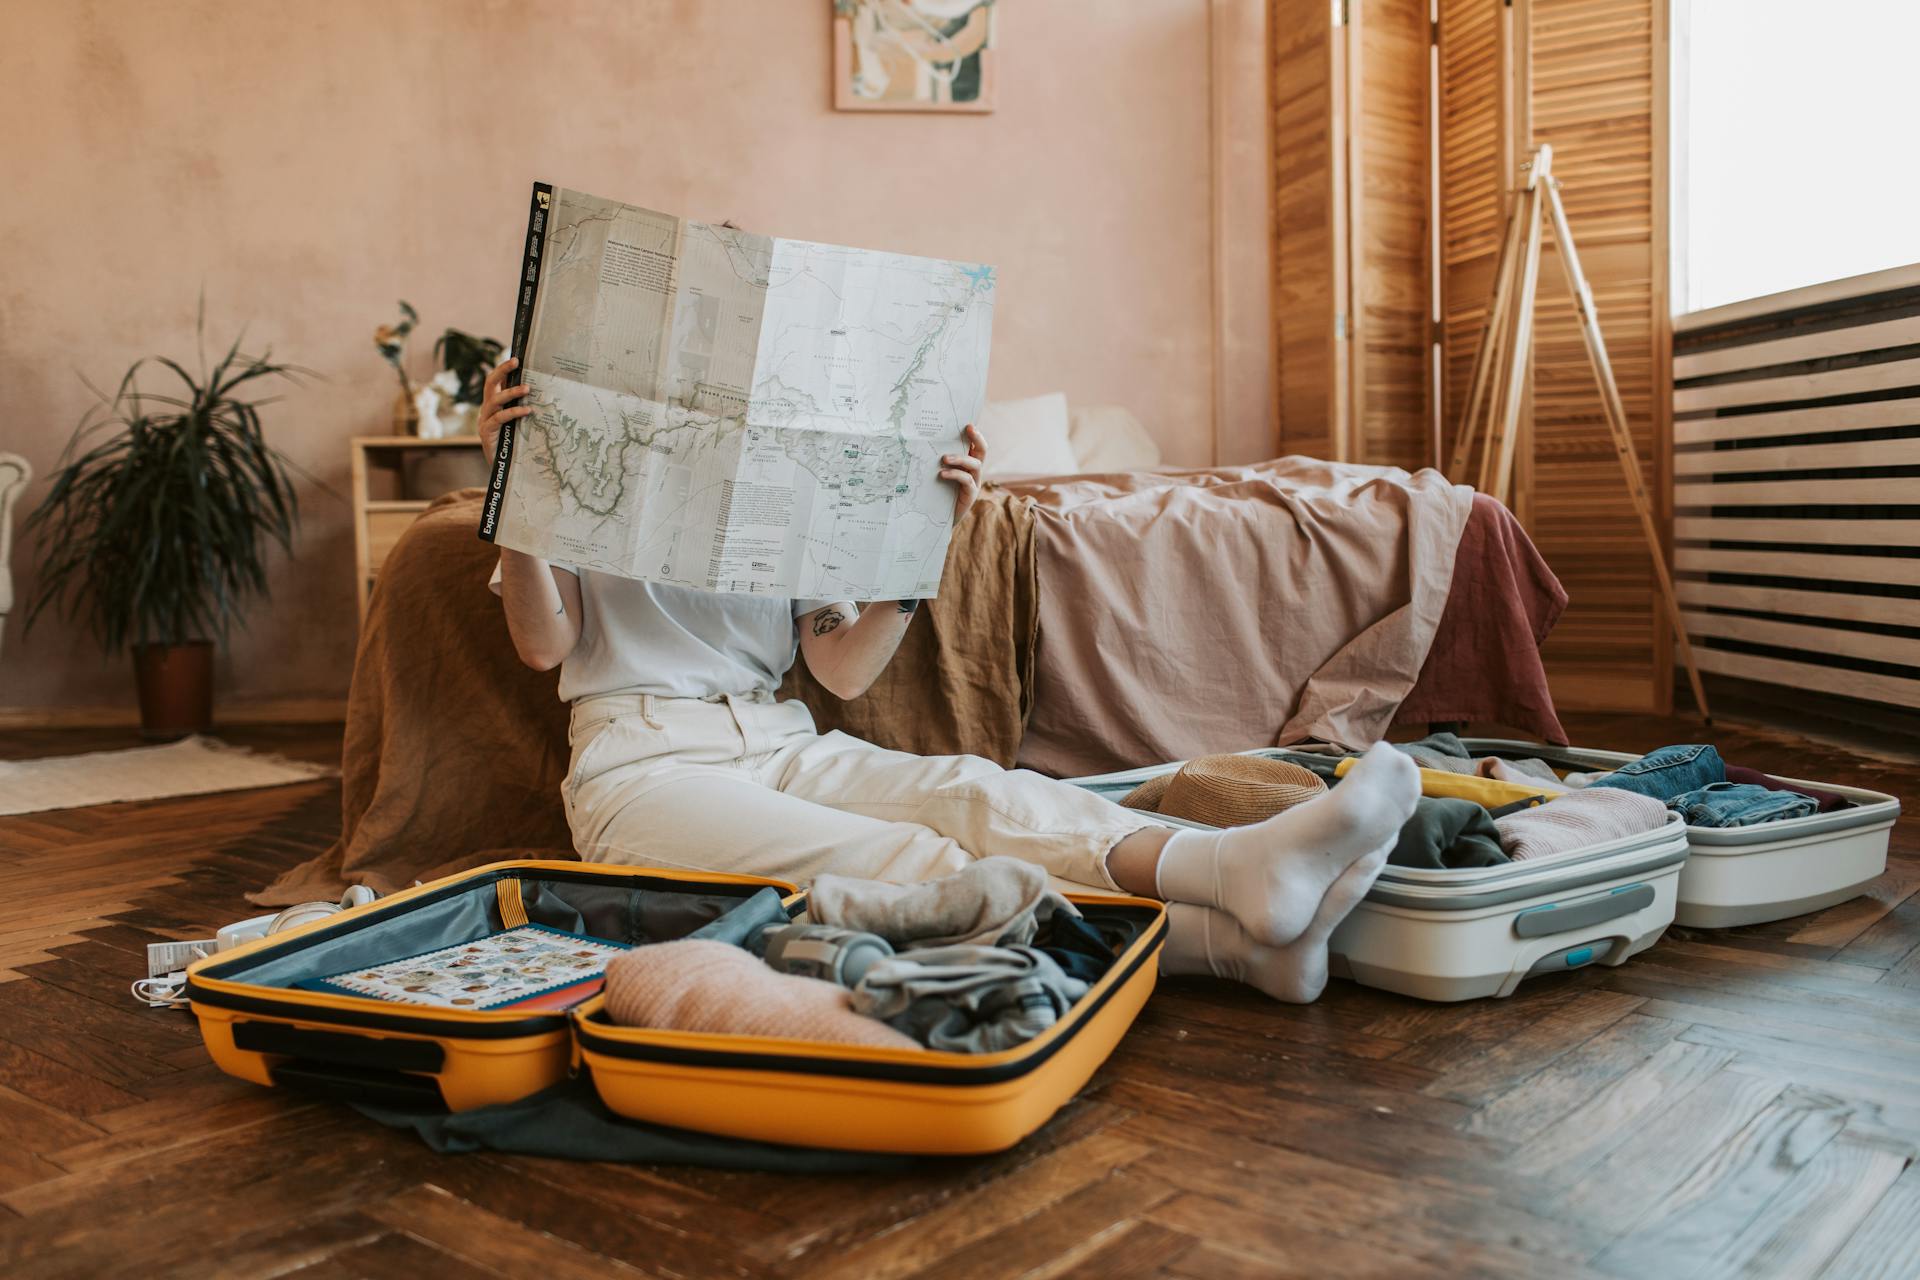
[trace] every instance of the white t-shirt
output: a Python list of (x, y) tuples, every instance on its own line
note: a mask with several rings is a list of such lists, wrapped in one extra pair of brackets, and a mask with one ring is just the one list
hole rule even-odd
[[(798, 639), (794, 619), (835, 602), (703, 592), (555, 565), (579, 579), (583, 611), (579, 641), (560, 669), (559, 696), (567, 702), (608, 694), (652, 694), (656, 696), (704, 698), (774, 693), (796, 658)], [(499, 594), (500, 571), (497, 565), (489, 585)]]

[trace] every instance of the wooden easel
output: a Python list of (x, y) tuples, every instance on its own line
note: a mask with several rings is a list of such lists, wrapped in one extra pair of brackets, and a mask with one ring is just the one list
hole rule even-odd
[(1522, 181), (1507, 223), (1497, 263), (1487, 325), (1476, 354), (1465, 412), (1448, 473), (1461, 478), (1483, 425), (1485, 434), (1476, 487), (1504, 503), (1509, 501), (1519, 420), (1531, 348), (1544, 222), (1550, 219), (1569, 293), (1573, 299), (1585, 347), (1600, 391), (1603, 411), (1643, 533), (1694, 697), (1703, 717), (1711, 724), (1711, 714), (1666, 561), (1618, 386), (1613, 374), (1588, 283), (1581, 268), (1560, 195), (1560, 182), (1551, 172), (1551, 146), (1542, 145), (1522, 167)]

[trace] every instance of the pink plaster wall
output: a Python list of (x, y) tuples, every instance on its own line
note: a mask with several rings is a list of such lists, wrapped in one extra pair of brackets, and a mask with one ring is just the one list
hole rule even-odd
[[(356, 633), (345, 439), (387, 430), (395, 384), (368, 339), (404, 296), (422, 311), (421, 367), (434, 334), (448, 323), (505, 337), (529, 180), (536, 178), (774, 233), (996, 263), (1000, 279), (991, 393), (1001, 399), (1063, 388), (1072, 400), (1132, 406), (1174, 462), (1207, 463), (1213, 454), (1217, 332), (1210, 217), (1209, 0), (1130, 0), (1124, 5), (1002, 0), (999, 110), (986, 116), (834, 113), (829, 107), (829, 0), (552, 0), (536, 8), (490, 0), (340, 0), (303, 4), (61, 0), (16, 12), (0, 54), (12, 114), (0, 265), (0, 446), (27, 454), (39, 473), (30, 506), (88, 398), (75, 371), (108, 385), (141, 354), (191, 355), (194, 296), (204, 286), (215, 339), (247, 322), (253, 340), (326, 376), (267, 412), (269, 435), (322, 483), (306, 485), (298, 558), (276, 565), (273, 591), (221, 662), (226, 705), (343, 695)], [(127, 706), (129, 665), (46, 623), (23, 641), (16, 615), (0, 659), (0, 708)], [(22, 593), (33, 587), (30, 548), (17, 545), (12, 565)]]

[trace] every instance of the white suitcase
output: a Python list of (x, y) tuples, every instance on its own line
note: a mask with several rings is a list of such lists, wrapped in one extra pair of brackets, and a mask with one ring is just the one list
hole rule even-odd
[[(1556, 856), (1489, 867), (1448, 870), (1388, 866), (1360, 906), (1335, 932), (1330, 945), (1332, 973), (1370, 986), (1434, 1001), (1510, 996), (1524, 979), (1597, 964), (1617, 965), (1656, 942), (1675, 917), (1678, 883), (1688, 855), (1687, 829), (1676, 814), (1663, 828)], [(1144, 780), (1180, 767), (1178, 762), (1071, 781), (1117, 801)], [(1161, 817), (1167, 825), (1193, 827), (1201, 824)], [(1245, 754), (1279, 756), (1279, 752), (1256, 750)]]
[[(1891, 829), (1901, 812), (1898, 798), (1867, 789), (1785, 777), (1782, 782), (1838, 793), (1853, 803), (1851, 808), (1743, 827), (1686, 829), (1691, 856), (1680, 878), (1676, 922), (1684, 926), (1716, 929), (1772, 921), (1817, 911), (1858, 895), (1885, 871)], [(1462, 743), (1472, 754), (1543, 758), (1551, 764), (1594, 770), (1611, 769), (1639, 758), (1627, 753), (1555, 747), (1515, 740), (1471, 738)]]

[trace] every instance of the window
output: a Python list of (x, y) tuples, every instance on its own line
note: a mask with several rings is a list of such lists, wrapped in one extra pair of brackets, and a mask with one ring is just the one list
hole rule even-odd
[(1673, 155), (1674, 306), (1680, 313), (1920, 261), (1920, 22), (1920, 4), (1913, 0), (1674, 0)]

